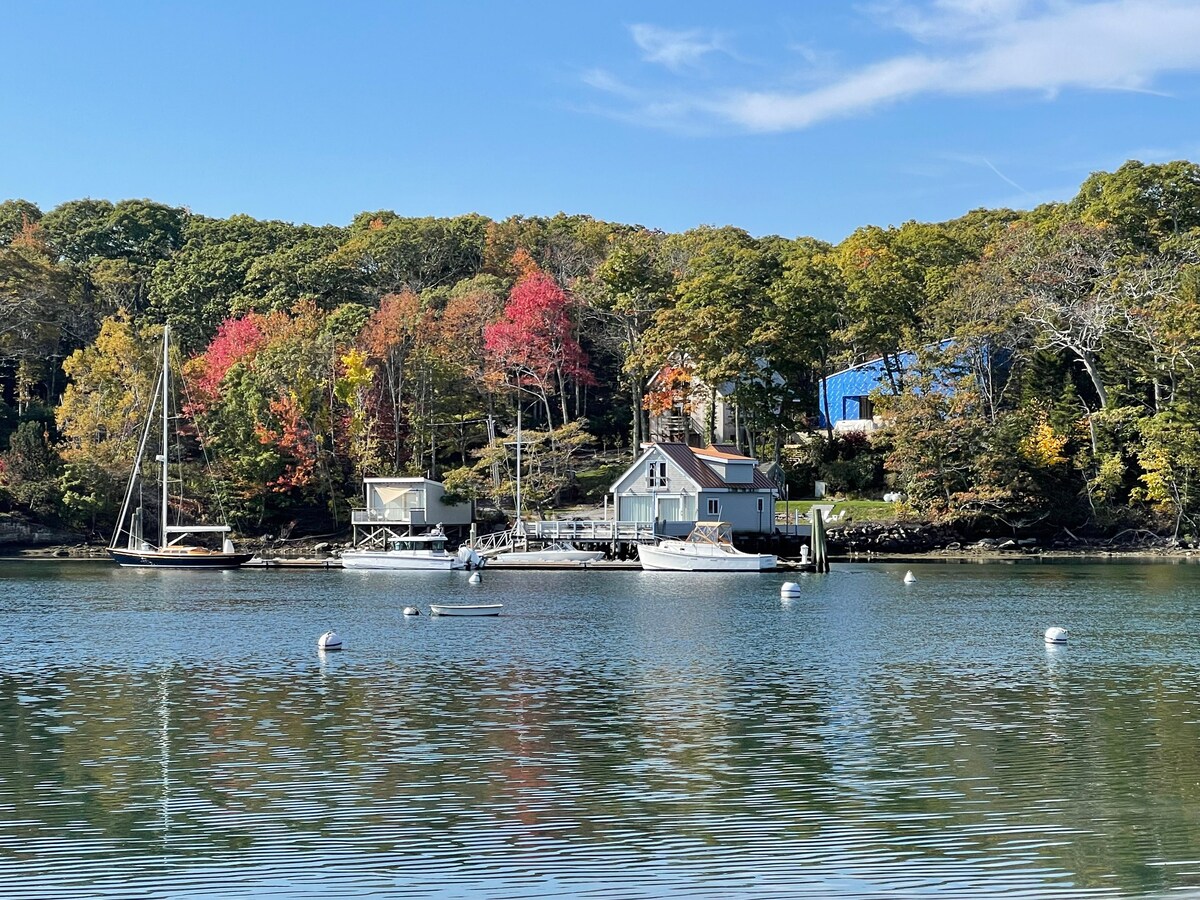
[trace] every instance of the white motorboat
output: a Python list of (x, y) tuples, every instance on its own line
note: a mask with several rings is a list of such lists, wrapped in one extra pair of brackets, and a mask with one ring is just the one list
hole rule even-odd
[(689, 571), (763, 571), (777, 568), (777, 558), (771, 554), (754, 554), (737, 550), (731, 542), (731, 524), (724, 522), (697, 522), (688, 537), (682, 540), (670, 539), (661, 541), (655, 545), (638, 545), (639, 560), (644, 570)]
[(391, 538), (384, 549), (363, 548), (344, 551), (341, 557), (342, 566), (347, 569), (436, 570), (462, 569), (467, 567), (469, 561), (446, 550), (446, 535), (438, 528), (425, 534)]
[(498, 616), (504, 605), (499, 603), (487, 604), (460, 605), (450, 604), (431, 604), (431, 614), (437, 616)]
[(504, 551), (487, 558), (498, 564), (512, 565), (531, 564), (576, 564), (581, 566), (604, 559), (604, 551), (591, 551), (579, 549), (568, 542), (551, 542), (538, 549)]

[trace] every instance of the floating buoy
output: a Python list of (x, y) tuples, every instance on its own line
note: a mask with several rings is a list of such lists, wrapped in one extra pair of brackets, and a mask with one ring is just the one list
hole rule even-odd
[(1050, 644), (1065, 644), (1068, 639), (1068, 633), (1065, 628), (1057, 627), (1051, 627), (1046, 630), (1044, 637), (1045, 643)]
[(340, 651), (343, 645), (341, 637), (334, 631), (327, 631), (318, 638), (317, 645), (320, 651)]
[(418, 616), (420, 613), (419, 608), (412, 606), (408, 606), (403, 609), (403, 616)]
[(908, 570), (905, 575), (903, 579), (904, 583), (915, 583), (917, 580), (916, 576), (913, 574), (911, 570)]
[(468, 580), (470, 584), (479, 584), (483, 581), (481, 575), (478, 571), (474, 571), (470, 576)]
[(800, 593), (801, 589), (799, 584), (795, 582), (786, 582), (781, 587), (780, 592), (781, 598), (792, 598), (798, 596)]

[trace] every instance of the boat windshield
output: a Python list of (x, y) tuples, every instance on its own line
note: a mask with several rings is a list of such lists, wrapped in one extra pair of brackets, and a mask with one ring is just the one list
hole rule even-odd
[(686, 540), (690, 543), (703, 544), (731, 544), (731, 524), (726, 522), (697, 522)]
[(446, 541), (440, 538), (431, 540), (427, 538), (416, 538), (414, 539), (393, 539), (389, 541), (389, 549), (393, 551), (414, 551), (429, 550), (435, 552), (443, 552)]

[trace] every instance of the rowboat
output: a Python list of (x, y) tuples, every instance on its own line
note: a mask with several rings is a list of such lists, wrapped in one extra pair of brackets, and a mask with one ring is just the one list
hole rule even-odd
[(454, 605), (444, 604), (431, 604), (431, 613), (436, 616), (498, 616), (504, 605), (499, 603), (491, 604)]

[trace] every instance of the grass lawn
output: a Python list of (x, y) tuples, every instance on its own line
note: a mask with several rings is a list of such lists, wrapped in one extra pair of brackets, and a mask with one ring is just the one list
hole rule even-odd
[(576, 482), (580, 492), (580, 503), (598, 503), (602, 502), (610, 486), (628, 467), (628, 462), (618, 462), (616, 463), (607, 463), (591, 469), (578, 471), (576, 475)]
[(820, 500), (802, 500), (782, 501), (776, 502), (776, 514), (781, 517), (785, 512), (793, 516), (797, 511), (801, 513), (802, 519), (807, 516), (809, 509), (815, 504), (833, 504), (832, 517), (845, 513), (838, 519), (839, 523), (854, 521), (873, 521), (890, 522), (896, 520), (896, 503), (872, 500), (846, 500), (822, 499)]

